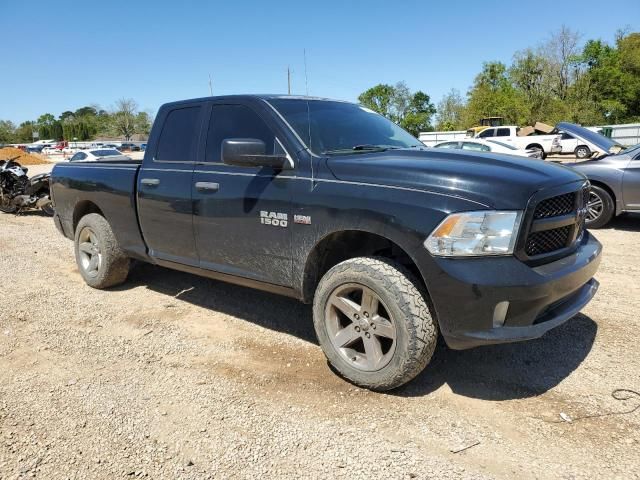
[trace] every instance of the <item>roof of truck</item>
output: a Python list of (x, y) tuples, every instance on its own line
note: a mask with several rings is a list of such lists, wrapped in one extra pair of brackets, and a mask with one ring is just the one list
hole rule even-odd
[(239, 100), (251, 98), (252, 99), (270, 100), (281, 99), (285, 99), (305, 101), (320, 101), (347, 102), (343, 100), (338, 100), (329, 98), (298, 95), (274, 94), (233, 94), (235, 95), (212, 96), (181, 100), (165, 103), (166, 106), (173, 106), (181, 104), (185, 104), (210, 100)]

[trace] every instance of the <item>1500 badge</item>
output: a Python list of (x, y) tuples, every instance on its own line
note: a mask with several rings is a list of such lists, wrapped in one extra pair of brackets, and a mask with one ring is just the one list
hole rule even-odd
[(288, 214), (284, 213), (263, 211), (260, 211), (260, 220), (262, 224), (283, 227), (288, 227)]

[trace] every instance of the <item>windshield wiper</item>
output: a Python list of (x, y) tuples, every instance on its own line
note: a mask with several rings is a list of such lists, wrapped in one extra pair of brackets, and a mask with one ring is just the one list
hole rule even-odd
[(362, 145), (357, 145), (353, 147), (352, 146), (352, 150), (357, 151), (385, 151), (391, 149), (396, 149), (397, 147), (382, 145), (364, 144), (360, 144)]

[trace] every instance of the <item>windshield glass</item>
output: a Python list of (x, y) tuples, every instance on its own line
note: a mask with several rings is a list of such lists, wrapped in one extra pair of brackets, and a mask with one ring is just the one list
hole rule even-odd
[(354, 153), (381, 148), (414, 148), (425, 146), (407, 132), (384, 117), (364, 107), (354, 104), (336, 101), (287, 99), (273, 99), (269, 101), (287, 121), (314, 154)]
[(487, 141), (511, 150), (517, 150), (517, 148), (512, 145), (511, 145), (501, 142), (493, 140), (487, 140)]

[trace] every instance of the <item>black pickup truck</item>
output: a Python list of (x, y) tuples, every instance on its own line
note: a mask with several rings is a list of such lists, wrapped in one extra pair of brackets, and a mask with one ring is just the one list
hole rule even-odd
[(449, 347), (456, 349), (536, 338), (574, 316), (594, 295), (599, 284), (593, 278), (600, 261), (601, 245), (584, 227), (589, 184), (585, 177), (567, 168), (539, 161), (482, 153), (428, 149), (408, 133), (376, 113), (355, 104), (309, 97), (242, 95), (196, 99), (166, 104), (158, 111), (143, 161), (78, 162), (55, 165), (51, 179), (57, 229), (74, 242), (79, 271), (88, 285), (103, 289), (126, 281), (131, 258), (289, 296), (311, 304), (318, 341), (331, 364), (347, 379), (364, 387), (386, 391), (414, 378), (430, 362), (440, 331)]

